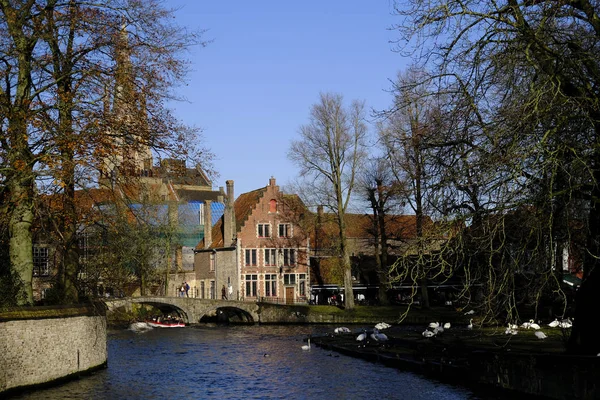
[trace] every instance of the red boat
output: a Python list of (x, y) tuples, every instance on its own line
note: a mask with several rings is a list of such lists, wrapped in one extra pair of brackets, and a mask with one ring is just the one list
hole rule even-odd
[(186, 327), (185, 323), (177, 321), (146, 321), (146, 323), (150, 326), (154, 328), (175, 328)]

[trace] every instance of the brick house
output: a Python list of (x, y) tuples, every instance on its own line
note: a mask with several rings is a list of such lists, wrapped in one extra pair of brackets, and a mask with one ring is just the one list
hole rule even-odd
[[(221, 298), (223, 287), (228, 298), (252, 301), (258, 300), (290, 303), (305, 302), (309, 293), (309, 238), (302, 226), (302, 218), (309, 213), (297, 195), (284, 194), (276, 184), (275, 178), (270, 178), (268, 186), (240, 195), (234, 202), (233, 181), (227, 181), (227, 198), (223, 216), (215, 225), (211, 232), (205, 231), (204, 239), (199, 243), (195, 251), (195, 268), (196, 278), (200, 285), (200, 298)], [(212, 218), (207, 215), (205, 219)]]

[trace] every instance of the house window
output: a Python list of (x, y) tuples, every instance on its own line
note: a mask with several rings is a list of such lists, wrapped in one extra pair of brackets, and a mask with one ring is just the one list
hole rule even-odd
[(206, 282), (202, 281), (200, 283), (200, 297), (203, 299), (205, 299), (205, 283)]
[(84, 263), (88, 261), (90, 259), (89, 236), (87, 233), (80, 233), (78, 236), (79, 258), (80, 263)]
[(215, 299), (216, 297), (216, 284), (214, 280), (211, 280), (210, 283), (210, 299)]
[(275, 199), (271, 199), (269, 203), (269, 213), (276, 213), (277, 211), (277, 201)]
[(257, 290), (258, 276), (255, 274), (250, 275), (249, 273), (249, 275), (245, 275), (246, 279), (246, 297), (256, 297), (257, 295)]
[(257, 229), (257, 236), (260, 238), (269, 238), (270, 236), (270, 224), (258, 224)]
[(296, 256), (295, 249), (283, 249), (283, 265), (286, 266), (294, 266), (296, 263)]
[(245, 265), (248, 266), (256, 266), (257, 264), (257, 250), (255, 249), (246, 249), (245, 252)]
[(279, 237), (283, 238), (287, 238), (292, 237), (292, 229), (291, 224), (279, 224)]
[(276, 250), (277, 249), (264, 249), (264, 265), (267, 266), (277, 266)]
[(299, 295), (302, 296), (306, 296), (306, 274), (299, 274)]
[(34, 246), (33, 249), (33, 276), (49, 276), (49, 263), (48, 248), (44, 247)]
[(296, 274), (284, 274), (284, 284), (287, 285), (295, 285), (296, 283)]
[(270, 297), (276, 297), (277, 295), (277, 275), (275, 274), (269, 274), (265, 275), (265, 296)]
[(216, 259), (216, 253), (211, 253), (210, 256), (210, 272), (214, 272), (215, 271)]

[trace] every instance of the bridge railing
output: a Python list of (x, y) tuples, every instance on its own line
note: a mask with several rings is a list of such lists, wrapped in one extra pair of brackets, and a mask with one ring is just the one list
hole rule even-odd
[(301, 297), (293, 299), (288, 299), (280, 297), (274, 297), (268, 296), (270, 297), (259, 297), (257, 298), (257, 302), (261, 302), (275, 304), (289, 305), (292, 304), (304, 305), (308, 304), (308, 301), (306, 297)]

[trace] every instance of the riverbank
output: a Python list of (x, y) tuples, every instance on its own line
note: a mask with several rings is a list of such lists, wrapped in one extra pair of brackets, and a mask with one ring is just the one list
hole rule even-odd
[(383, 331), (389, 338), (384, 342), (369, 339), (363, 342), (356, 341), (357, 332), (350, 334), (331, 334), (311, 339), (315, 345), (347, 355), (385, 364), (392, 367), (415, 372), (446, 382), (473, 387), (493, 387), (514, 393), (517, 397), (559, 399), (600, 399), (600, 357), (569, 356), (565, 352), (565, 342), (568, 332), (557, 328), (544, 328), (547, 338), (543, 340), (538, 339), (532, 330), (520, 330), (517, 335), (504, 335), (504, 328), (467, 329), (463, 326), (447, 329), (443, 333), (430, 338), (423, 337), (422, 333), (428, 325), (418, 326), (397, 325)]

